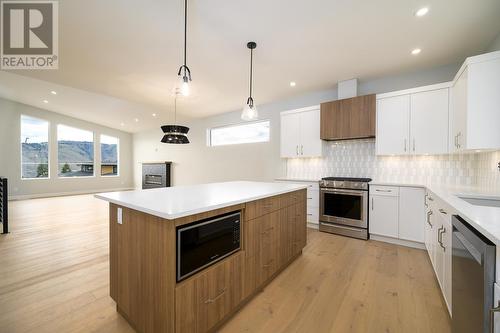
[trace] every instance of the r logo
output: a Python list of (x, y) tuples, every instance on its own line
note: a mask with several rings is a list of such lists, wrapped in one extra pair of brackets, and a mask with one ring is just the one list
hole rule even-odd
[[(6, 69), (33, 68), (57, 68), (57, 7), (58, 3), (55, 1), (6, 1), (1, 1), (2, 16), (2, 40), (1, 44), (2, 48), (2, 68)], [(27, 56), (40, 56), (38, 57), (25, 57)]]

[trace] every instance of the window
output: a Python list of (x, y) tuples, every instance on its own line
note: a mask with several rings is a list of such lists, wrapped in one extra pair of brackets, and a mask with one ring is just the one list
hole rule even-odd
[(22, 179), (43, 178), (49, 178), (49, 158), (48, 147), (49, 125), (47, 121), (42, 120), (22, 115), (21, 118), (21, 175)]
[(118, 176), (118, 159), (119, 139), (111, 136), (101, 135), (100, 139), (101, 151), (101, 176)]
[(247, 143), (268, 142), (270, 138), (270, 120), (263, 121), (220, 127), (209, 129), (209, 143), (211, 146), (215, 146), (239, 144)]
[(83, 130), (70, 127), (63, 125), (58, 125), (57, 129), (58, 149), (58, 173), (59, 177), (77, 177), (94, 176), (94, 153), (93, 132)]

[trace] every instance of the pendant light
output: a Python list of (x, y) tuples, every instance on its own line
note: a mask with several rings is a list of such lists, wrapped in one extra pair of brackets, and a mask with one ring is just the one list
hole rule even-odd
[(176, 114), (177, 98), (180, 92), (177, 88), (175, 92), (174, 107), (174, 125), (165, 125), (160, 127), (164, 133), (164, 135), (161, 141), (162, 143), (175, 144), (188, 144), (189, 142), (187, 135), (189, 128), (185, 126), (177, 125), (176, 122)]
[(258, 45), (254, 42), (247, 42), (247, 46), (250, 50), (250, 73), (249, 96), (246, 104), (243, 110), (241, 115), (241, 119), (247, 121), (254, 120), (258, 118), (258, 112), (253, 100), (252, 96), (253, 72), (253, 51)]
[(184, 3), (184, 60), (183, 65), (179, 68), (178, 73), (179, 80), (180, 90), (183, 96), (188, 96), (190, 92), (190, 88), (189, 84), (192, 80), (191, 79), (191, 74), (190, 69), (186, 66), (187, 60), (187, 0), (185, 0)]

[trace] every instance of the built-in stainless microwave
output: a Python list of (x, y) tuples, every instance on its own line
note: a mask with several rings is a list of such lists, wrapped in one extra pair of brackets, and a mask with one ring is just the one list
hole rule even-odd
[(238, 211), (195, 222), (191, 224), (180, 226), (177, 229), (176, 244), (177, 242), (177, 281), (180, 281), (203, 269), (228, 256), (240, 249), (241, 223), (241, 212)]

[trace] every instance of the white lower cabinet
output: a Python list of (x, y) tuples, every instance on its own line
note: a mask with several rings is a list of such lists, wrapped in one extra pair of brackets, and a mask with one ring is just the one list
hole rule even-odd
[(370, 234), (398, 238), (398, 214), (399, 206), (398, 197), (394, 195), (393, 196), (387, 195), (380, 195), (370, 194), (370, 206), (369, 229)]
[(426, 194), (426, 202), (427, 210), (425, 228), (425, 241), (426, 247), (448, 309), (451, 315), (452, 295), (452, 225), (451, 221), (453, 213), (450, 207), (443, 202), (428, 191)]
[(375, 185), (370, 187), (369, 231), (370, 235), (374, 235), (393, 238), (398, 240), (424, 244), (424, 218), (425, 214), (424, 203), (425, 190), (423, 188), (386, 186)]
[(425, 211), (424, 210), (424, 202), (425, 190), (422, 188), (400, 187), (399, 196), (399, 230), (398, 237), (401, 239), (422, 243), (424, 243), (424, 223), (423, 225)]

